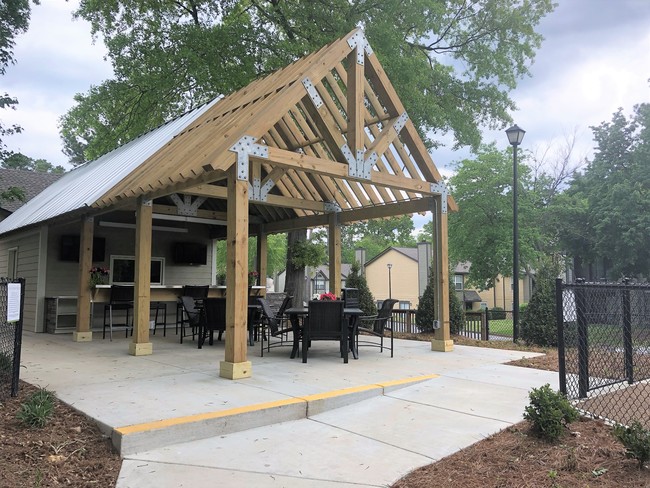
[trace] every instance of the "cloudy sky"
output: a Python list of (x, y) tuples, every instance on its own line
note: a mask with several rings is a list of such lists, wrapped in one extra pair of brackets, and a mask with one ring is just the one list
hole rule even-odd
[[(576, 157), (590, 155), (592, 150), (591, 126), (611, 119), (611, 114), (621, 106), (628, 115), (636, 103), (650, 102), (650, 0), (559, 0), (559, 6), (539, 27), (546, 38), (532, 68), (532, 77), (524, 80), (512, 95), (518, 106), (518, 111), (512, 115), (516, 123), (527, 131), (522, 148), (527, 149), (541, 149), (560, 142), (569, 134), (576, 132), (578, 139)], [(55, 164), (66, 165), (67, 160), (61, 149), (57, 121), (73, 104), (73, 96), (111, 76), (110, 64), (103, 60), (105, 50), (100, 42), (93, 45), (88, 24), (80, 20), (73, 21), (70, 16), (78, 1), (42, 0), (40, 6), (34, 6), (29, 32), (18, 38), (15, 53), (17, 64), (8, 68), (6, 75), (0, 79), (3, 90), (20, 99), (18, 110), (1, 114), (5, 123), (17, 123), (23, 126), (24, 134), (5, 139), (9, 147), (34, 158), (44, 158)], [(432, 154), (440, 169), (450, 168), (452, 162), (468, 155), (441, 149)], [(505, 133), (485, 131), (486, 141), (496, 140), (499, 146), (507, 147)]]

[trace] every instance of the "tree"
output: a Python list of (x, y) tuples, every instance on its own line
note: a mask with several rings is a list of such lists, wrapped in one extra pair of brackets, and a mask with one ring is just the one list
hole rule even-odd
[[(4, 75), (7, 67), (15, 62), (13, 50), (15, 45), (15, 37), (27, 30), (31, 11), (29, 0), (7, 0), (0, 3), (0, 76)], [(0, 160), (2, 160), (11, 154), (3, 140), (6, 136), (21, 132), (21, 127), (17, 125), (6, 126), (0, 120)], [(5, 92), (0, 94), (0, 110), (7, 109), (15, 109), (18, 101)]]
[(1, 165), (3, 168), (24, 170), (37, 172), (63, 174), (66, 169), (59, 165), (55, 166), (46, 160), (44, 159), (33, 159), (21, 153), (14, 153), (2, 160)]
[(373, 219), (344, 226), (341, 233), (342, 249), (342, 261), (351, 263), (355, 261), (355, 249), (362, 248), (366, 250), (366, 258), (370, 260), (387, 248), (392, 246), (413, 247), (416, 243), (412, 235), (414, 228), (412, 220), (409, 215), (382, 219)]
[(521, 338), (528, 344), (535, 344), (543, 347), (548, 346), (556, 347), (558, 342), (557, 337), (557, 332), (555, 302), (555, 280), (560, 271), (560, 266), (551, 259), (547, 258), (542, 260), (536, 275), (535, 289), (531, 298), (522, 315), (521, 322)]
[[(75, 15), (90, 21), (94, 35), (102, 35), (116, 76), (76, 97), (76, 105), (61, 119), (61, 132), (72, 163), (94, 158), (160, 124), (166, 119), (218, 95), (227, 94), (348, 32), (358, 25), (364, 25), (366, 35), (401, 97), (413, 122), (423, 135), (452, 133), (456, 145), (479, 146), (481, 125), (503, 126), (510, 119), (508, 112), (515, 107), (508, 94), (525, 75), (543, 38), (533, 29), (554, 7), (552, 0), (537, 0), (516, 4), (508, 0), (476, 0), (470, 3), (463, 0), (429, 0), (369, 2), (365, 0), (300, 1), (254, 0), (153, 2), (149, 0), (83, 0)], [(428, 139), (432, 146), (440, 140)]]
[(359, 307), (364, 311), (364, 315), (368, 316), (377, 315), (377, 309), (375, 300), (368, 286), (365, 276), (360, 271), (360, 263), (357, 261), (353, 261), (350, 272), (346, 280), (346, 288), (357, 288), (359, 291)]
[(633, 115), (629, 119), (624, 116), (621, 109), (614, 113), (611, 122), (604, 122), (592, 128), (597, 146), (593, 161), (589, 162), (583, 173), (576, 175), (567, 191), (563, 202), (564, 206), (556, 208), (556, 220), (562, 231), (562, 243), (570, 253), (591, 262), (598, 258), (606, 258), (612, 263), (612, 276), (650, 277), (650, 256), (647, 251), (650, 246), (650, 148), (650, 104), (644, 103), (635, 107)]
[[(437, 293), (436, 289), (433, 268), (429, 273), (430, 279), (419, 302), (415, 317), (417, 327), (423, 332), (432, 332), (434, 321), (438, 319), (436, 299)], [(465, 319), (464, 311), (461, 303), (456, 294), (456, 290), (452, 281), (449, 281), (449, 309), (450, 333), (457, 334), (460, 329), (464, 327)]]
[[(460, 211), (449, 215), (449, 249), (452, 262), (472, 262), (467, 283), (484, 290), (493, 287), (497, 275), (512, 276), (512, 179), (512, 156), (510, 150), (500, 151), (492, 144), (481, 148), (474, 159), (467, 159), (460, 162), (456, 173), (450, 180), (451, 191), (459, 206)], [(523, 267), (533, 266), (541, 252), (539, 242), (544, 240), (539, 233), (539, 211), (543, 209), (538, 203), (538, 194), (531, 185), (529, 168), (524, 164), (525, 156), (518, 161), (520, 193), (518, 201), (520, 233), (520, 257)]]

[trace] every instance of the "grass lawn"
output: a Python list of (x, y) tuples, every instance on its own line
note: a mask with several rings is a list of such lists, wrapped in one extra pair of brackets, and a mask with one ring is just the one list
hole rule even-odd
[(489, 322), (489, 327), (490, 335), (495, 335), (509, 337), (513, 336), (513, 319), (500, 319), (502, 320), (490, 319)]

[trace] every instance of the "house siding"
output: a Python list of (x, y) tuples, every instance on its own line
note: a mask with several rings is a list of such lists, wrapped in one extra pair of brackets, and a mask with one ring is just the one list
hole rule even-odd
[(392, 250), (378, 257), (366, 266), (366, 278), (371, 292), (376, 300), (383, 300), (389, 298), (389, 276), (387, 264), (392, 264), (391, 275), (391, 294), (392, 298), (402, 301), (409, 301), (411, 304), (411, 308), (417, 308), (419, 301), (418, 262), (399, 252)]
[(39, 295), (42, 295), (42, 287), (38, 284), (43, 282), (39, 274), (40, 264), (43, 260), (41, 249), (41, 240), (46, 233), (46, 229), (31, 232), (19, 234), (0, 240), (0, 268), (2, 275), (6, 276), (8, 272), (8, 251), (12, 248), (18, 247), (17, 270), (17, 277), (25, 278), (25, 295), (23, 315), (23, 330), (38, 332), (44, 331), (43, 308), (43, 299), (39, 300)]

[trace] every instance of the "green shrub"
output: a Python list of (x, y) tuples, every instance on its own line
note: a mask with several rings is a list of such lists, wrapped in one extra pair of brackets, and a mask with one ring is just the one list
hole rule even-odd
[(499, 307), (495, 307), (493, 308), (488, 310), (488, 318), (491, 320), (502, 320), (506, 319), (506, 313), (503, 308)]
[(579, 418), (578, 412), (562, 394), (551, 389), (549, 383), (537, 389), (533, 388), (529, 394), (530, 401), (530, 405), (525, 408), (524, 418), (532, 423), (532, 429), (535, 434), (544, 439), (550, 442), (556, 441), (561, 435), (566, 424), (574, 421)]
[(626, 457), (630, 458), (637, 459), (639, 463), (639, 469), (642, 469), (644, 464), (650, 459), (650, 430), (644, 428), (638, 421), (634, 421), (629, 427), (617, 424), (614, 428), (614, 434), (623, 444), (626, 448)]
[(53, 393), (45, 389), (39, 389), (30, 396), (21, 406), (17, 414), (17, 418), (23, 425), (30, 427), (45, 427), (54, 410), (55, 398)]
[(356, 260), (351, 266), (350, 272), (346, 280), (346, 287), (351, 288), (357, 288), (359, 291), (359, 308), (363, 310), (365, 315), (371, 316), (377, 314), (377, 310), (376, 303), (367, 283), (366, 277), (360, 274), (360, 265)]
[[(437, 308), (435, 303), (436, 295), (435, 287), (433, 282), (434, 276), (433, 270), (430, 270), (430, 279), (420, 300), (415, 315), (416, 324), (421, 332), (433, 332), (433, 321), (437, 318)], [(453, 282), (449, 282), (449, 308), (450, 334), (457, 334), (462, 327), (464, 327), (465, 318), (463, 306), (456, 294)]]
[(527, 344), (533, 344), (545, 347), (554, 347), (558, 346), (555, 303), (555, 278), (558, 274), (560, 268), (549, 260), (540, 264), (537, 274), (535, 289), (531, 298), (521, 317), (520, 336)]

